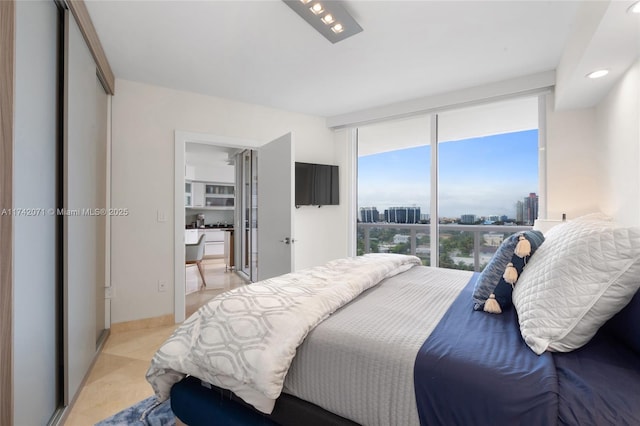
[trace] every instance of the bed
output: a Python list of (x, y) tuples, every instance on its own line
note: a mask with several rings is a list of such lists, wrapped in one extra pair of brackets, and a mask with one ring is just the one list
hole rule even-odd
[[(292, 296), (284, 315), (267, 302), (261, 315), (270, 319), (269, 328), (277, 324), (291, 333), (275, 340), (272, 358), (261, 358), (263, 349), (245, 329), (238, 328), (233, 341), (220, 337), (235, 309), (250, 299), (238, 289), (196, 312), (157, 352), (147, 375), (160, 400), (170, 397), (173, 410), (179, 420), (188, 425), (299, 425), (409, 425), (626, 424), (640, 424), (640, 295), (635, 295), (640, 284), (640, 230), (619, 227), (599, 216), (569, 222), (548, 235), (544, 243), (531, 238), (532, 249), (523, 257), (514, 257), (514, 248), (522, 235), (506, 240), (482, 274), (421, 266), (413, 256), (373, 255), (336, 261), (325, 266), (282, 276), (257, 286), (255, 292), (273, 291), (265, 300), (282, 291), (305, 288), (301, 301)], [(517, 283), (505, 285), (505, 272), (486, 294), (483, 284), (496, 281), (489, 266), (505, 271), (505, 262), (517, 270)], [(500, 314), (483, 312), (482, 304), (495, 298), (501, 305)], [(348, 292), (334, 295), (334, 286), (350, 288)], [(272, 369), (276, 375), (265, 379), (263, 371)], [(261, 335), (257, 341), (268, 341), (273, 337)], [(220, 373), (231, 364), (233, 373)], [(209, 323), (222, 314), (221, 323)], [(246, 319), (239, 321), (255, 331)], [(576, 267), (569, 261), (582, 258)]]

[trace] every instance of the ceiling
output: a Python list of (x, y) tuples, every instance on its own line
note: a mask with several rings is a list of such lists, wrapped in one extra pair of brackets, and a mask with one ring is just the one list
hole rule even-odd
[(280, 0), (242, 1), (88, 1), (87, 6), (116, 78), (130, 80), (326, 117), (484, 84), (555, 69), (560, 61), (579, 2), (565, 1), (347, 1), (342, 3), (365, 30), (335, 45), (327, 41)]

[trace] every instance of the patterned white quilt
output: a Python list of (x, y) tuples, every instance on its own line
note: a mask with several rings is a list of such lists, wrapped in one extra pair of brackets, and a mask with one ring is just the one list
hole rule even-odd
[(167, 400), (172, 385), (188, 374), (225, 389), (229, 389), (260, 411), (270, 413), (282, 390), (285, 377), (298, 347), (310, 331), (332, 313), (384, 279), (401, 273), (422, 262), (416, 257), (390, 254), (370, 254), (365, 256), (336, 260), (322, 266), (284, 275), (242, 287), (222, 294), (211, 301), (183, 323), (155, 354), (146, 376), (160, 400)]

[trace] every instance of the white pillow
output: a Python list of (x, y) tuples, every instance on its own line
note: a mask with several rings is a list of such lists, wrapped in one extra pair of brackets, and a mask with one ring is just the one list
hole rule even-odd
[(588, 221), (613, 222), (613, 218), (612, 217), (600, 212), (594, 212), (596, 213), (585, 214), (587, 215), (580, 216), (574, 219), (571, 220), (573, 221)]
[(532, 258), (519, 279), (513, 293), (513, 303), (518, 313), (521, 333), (525, 341), (535, 353), (540, 354), (546, 350), (564, 352), (576, 349), (587, 343), (604, 323), (627, 304), (640, 286), (640, 228), (616, 228), (613, 222), (598, 220), (575, 220), (554, 228), (546, 237), (545, 241)]
[(611, 217), (599, 212), (584, 215), (568, 221), (564, 221), (554, 226), (544, 233), (546, 239), (550, 233), (552, 237), (554, 233), (560, 232), (564, 232), (562, 230), (564, 226), (570, 223), (579, 222), (605, 222), (605, 224), (613, 225), (613, 220)]

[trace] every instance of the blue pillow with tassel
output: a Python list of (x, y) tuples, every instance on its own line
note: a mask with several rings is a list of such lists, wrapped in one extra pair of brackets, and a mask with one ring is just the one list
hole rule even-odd
[(539, 231), (532, 230), (514, 234), (505, 240), (496, 252), (487, 266), (479, 276), (475, 286), (473, 295), (474, 305), (474, 310), (481, 310), (486, 312), (499, 314), (512, 306), (511, 298), (512, 290), (530, 258), (544, 241), (544, 235)]

